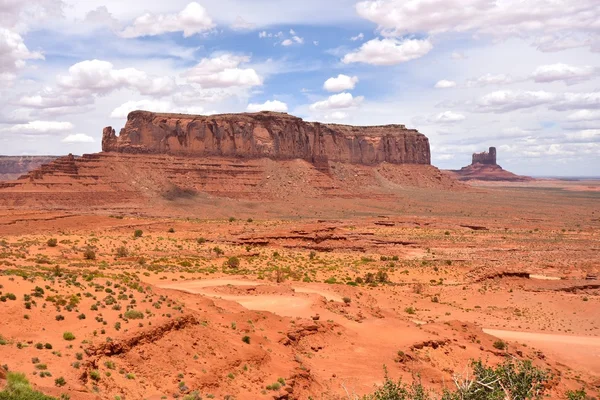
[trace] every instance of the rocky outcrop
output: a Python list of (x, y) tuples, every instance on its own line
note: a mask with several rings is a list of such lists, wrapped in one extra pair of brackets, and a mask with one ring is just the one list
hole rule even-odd
[(56, 159), (56, 156), (0, 156), (0, 181), (16, 179), (24, 174)]
[(520, 176), (505, 170), (501, 166), (497, 164), (497, 152), (495, 147), (490, 147), (488, 152), (474, 153), (472, 156), (472, 161), (471, 165), (464, 167), (459, 170), (448, 171), (457, 177), (459, 180), (464, 181), (474, 180), (485, 181), (503, 181), (518, 182), (531, 181), (532, 178), (525, 176)]
[(396, 164), (430, 164), (430, 149), (427, 137), (415, 130), (408, 129), (403, 125), (369, 126), (364, 127), (311, 122), (283, 113), (270, 112), (200, 116), (177, 114), (160, 114), (143, 111), (134, 111), (128, 115), (127, 123), (118, 136), (112, 127), (103, 128), (102, 151), (109, 152), (144, 154), (163, 154), (202, 157), (212, 156), (246, 158), (267, 158), (278, 160), (303, 159), (320, 166), (327, 161), (369, 165), (385, 162)]

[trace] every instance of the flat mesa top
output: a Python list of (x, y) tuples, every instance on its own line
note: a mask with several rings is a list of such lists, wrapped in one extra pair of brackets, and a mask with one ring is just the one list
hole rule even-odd
[(170, 118), (175, 119), (198, 120), (236, 119), (241, 122), (255, 120), (268, 120), (268, 119), (293, 121), (300, 122), (311, 125), (321, 125), (336, 130), (351, 132), (354, 134), (359, 134), (363, 131), (369, 131), (368, 135), (387, 134), (393, 133), (392, 131), (400, 130), (420, 135), (423, 135), (414, 129), (408, 129), (404, 124), (372, 125), (351, 125), (331, 123), (324, 123), (316, 121), (305, 121), (298, 117), (286, 113), (280, 112), (264, 111), (252, 113), (232, 113), (205, 115), (199, 115), (175, 113), (159, 113), (140, 110), (129, 112), (128, 121), (137, 116), (153, 118)]

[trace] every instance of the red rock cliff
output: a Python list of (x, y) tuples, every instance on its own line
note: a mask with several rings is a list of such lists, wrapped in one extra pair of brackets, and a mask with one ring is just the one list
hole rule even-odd
[(397, 164), (430, 164), (430, 149), (427, 137), (415, 130), (408, 129), (403, 125), (369, 126), (354, 126), (306, 122), (299, 118), (283, 113), (270, 112), (201, 116), (178, 114), (161, 114), (143, 111), (130, 112), (126, 125), (117, 137), (111, 126), (103, 129), (102, 148), (103, 152), (145, 153), (199, 156), (218, 156), (252, 158), (291, 159), (299, 158), (314, 162), (333, 161), (360, 164), (376, 164), (384, 161)]

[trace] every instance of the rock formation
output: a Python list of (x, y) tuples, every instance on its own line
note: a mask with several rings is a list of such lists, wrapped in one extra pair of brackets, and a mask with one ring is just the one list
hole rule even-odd
[(490, 147), (488, 152), (474, 153), (472, 156), (472, 161), (471, 165), (464, 167), (459, 170), (452, 170), (450, 172), (456, 175), (459, 180), (466, 181), (470, 180), (493, 181), (510, 181), (515, 182), (532, 180), (532, 178), (524, 176), (517, 175), (505, 170), (499, 165), (497, 163), (497, 152), (495, 147)]
[(496, 148), (494, 147), (490, 147), (488, 152), (474, 153), (472, 156), (472, 165), (477, 164), (493, 165), (497, 165), (496, 158)]
[(0, 181), (16, 179), (20, 176), (24, 174), (56, 159), (56, 156), (0, 156)]
[(335, 162), (370, 165), (386, 162), (396, 164), (430, 164), (430, 149), (427, 137), (415, 130), (408, 129), (403, 125), (369, 126), (364, 127), (306, 122), (299, 118), (283, 113), (268, 112), (203, 116), (176, 114), (160, 114), (143, 111), (134, 111), (129, 114), (126, 124), (118, 137), (112, 127), (103, 128), (102, 151), (141, 154), (162, 154), (203, 157), (269, 158), (275, 160), (301, 159), (317, 164), (330, 161)]

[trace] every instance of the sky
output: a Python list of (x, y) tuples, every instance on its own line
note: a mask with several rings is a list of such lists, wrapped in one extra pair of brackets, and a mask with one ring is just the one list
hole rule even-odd
[(287, 112), (307, 120), (358, 125), (402, 124), (419, 130), (429, 138), (434, 166), (452, 170), (470, 164), (472, 153), (496, 146), (499, 164), (512, 172), (536, 176), (600, 176), (600, 1), (594, 0), (227, 0), (170, 1), (134, 0), (0, 0), (0, 155), (56, 155), (100, 152), (102, 128), (109, 125), (119, 131), (131, 110), (207, 114), (269, 110)]

